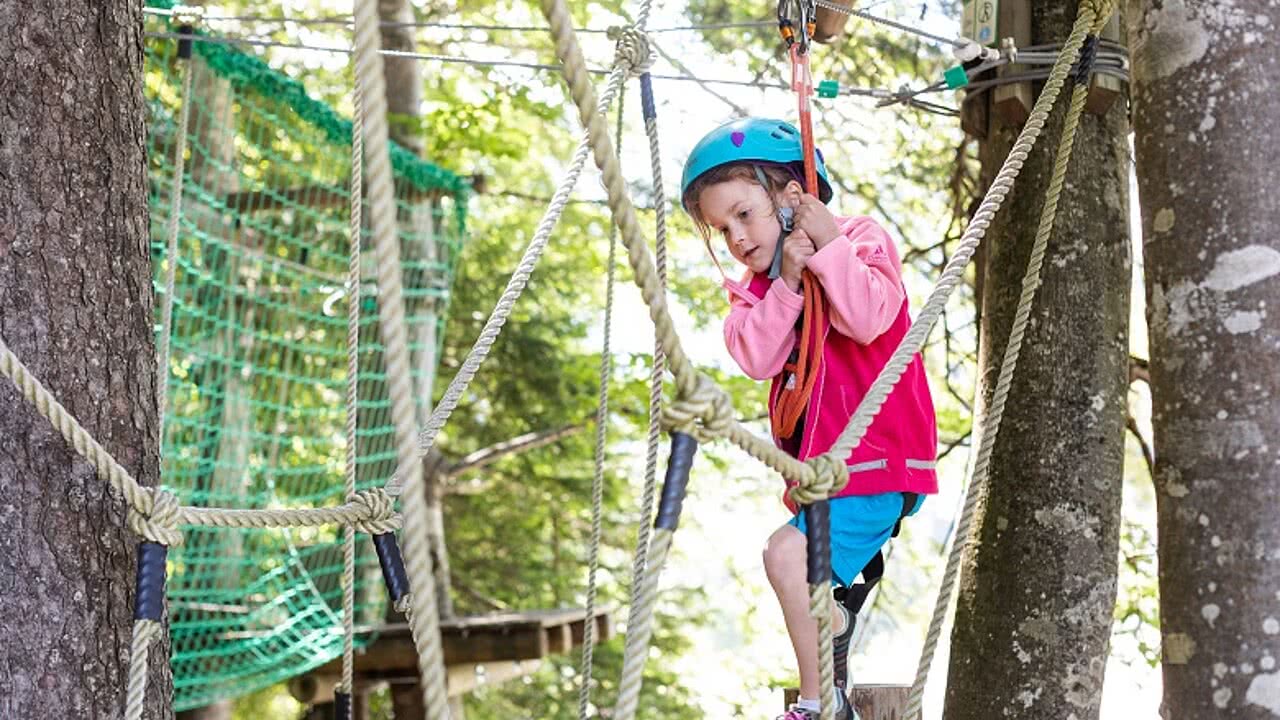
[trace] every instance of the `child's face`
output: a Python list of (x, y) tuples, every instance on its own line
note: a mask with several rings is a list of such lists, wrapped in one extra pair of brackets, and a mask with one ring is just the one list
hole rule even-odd
[(772, 202), (765, 188), (756, 183), (738, 177), (709, 186), (703, 190), (698, 200), (702, 218), (713, 233), (720, 234), (733, 257), (755, 273), (767, 272), (771, 266), (781, 229)]

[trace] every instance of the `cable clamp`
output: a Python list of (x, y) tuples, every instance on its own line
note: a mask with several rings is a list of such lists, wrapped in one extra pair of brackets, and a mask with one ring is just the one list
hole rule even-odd
[(1009, 63), (1013, 63), (1017, 62), (1018, 50), (1016, 43), (1013, 37), (1007, 37), (1002, 39), (998, 57), (1003, 57), (1007, 59)]
[(176, 5), (172, 7), (171, 16), (171, 21), (173, 25), (194, 27), (201, 24), (204, 16), (205, 8), (198, 6)]

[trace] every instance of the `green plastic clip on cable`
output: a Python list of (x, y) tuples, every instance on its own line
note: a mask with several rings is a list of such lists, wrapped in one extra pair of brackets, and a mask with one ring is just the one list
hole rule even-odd
[(963, 65), (956, 65), (946, 70), (944, 74), (944, 79), (949, 89), (957, 89), (965, 87), (969, 82), (969, 78), (966, 70)]
[(839, 93), (839, 85), (838, 81), (832, 80), (822, 80), (817, 87), (819, 97), (824, 98), (836, 98)]

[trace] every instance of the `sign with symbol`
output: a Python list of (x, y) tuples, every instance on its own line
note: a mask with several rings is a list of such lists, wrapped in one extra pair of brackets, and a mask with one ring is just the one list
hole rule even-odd
[(965, 37), (972, 39), (984, 45), (994, 45), (998, 42), (997, 31), (997, 20), (999, 12), (999, 0), (964, 0), (962, 22), (962, 31)]

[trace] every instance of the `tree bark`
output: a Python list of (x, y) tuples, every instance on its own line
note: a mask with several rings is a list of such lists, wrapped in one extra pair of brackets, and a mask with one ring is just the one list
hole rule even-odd
[[(384, 57), (384, 75), (387, 91), (387, 111), (389, 115), (416, 119), (420, 114), (422, 92), (420, 64), (416, 59), (397, 57)], [(380, 28), (382, 49), (410, 52), (415, 52), (414, 29), (407, 25), (385, 25)], [(415, 19), (413, 8), (408, 0), (378, 0), (379, 19), (385, 23), (412, 23)], [(421, 157), (423, 145), (416, 128), (405, 122), (396, 122), (393, 116), (389, 121), (389, 132), (392, 140)]]
[[(0, 14), (0, 115), (8, 119), (0, 139), (0, 332), (10, 347), (105, 448), (144, 485), (155, 485), (159, 475), (154, 345), (142, 86), (142, 17), (140, 0), (116, 3), (64, 0), (35, 3)], [(10, 381), (0, 381), (0, 484), (6, 495), (0, 506), (0, 615), (0, 717), (118, 718), (123, 708), (133, 612), (133, 577), (138, 539), (125, 528), (124, 502), (20, 395)], [(152, 649), (146, 716), (168, 716), (171, 689), (165, 641)]]
[(1280, 378), (1275, 359), (1280, 333), (1280, 239), (1280, 203), (1274, 189), (1280, 182), (1280, 102), (1269, 70), (1280, 66), (1280, 50), (1274, 41), (1280, 8), (1262, 0), (1243, 0), (1232, 4), (1139, 1), (1131, 3), (1129, 22), (1134, 71), (1136, 155), (1143, 221), (1157, 497), (1164, 692), (1162, 718), (1280, 718), (1280, 524), (1276, 524), (1280, 446)]
[[(1127, 226), (1127, 122), (1122, 102), (1103, 117), (1083, 115), (1043, 272), (990, 468), (989, 493), (975, 520), (975, 533), (964, 567), (954, 632), (945, 709), (946, 718), (1098, 718), (1115, 599), (1123, 469), (1128, 357), (1127, 328), (1131, 264)], [(1071, 91), (1068, 86), (1005, 206), (987, 233), (980, 335), (981, 408), (989, 406), (1021, 289)], [(1031, 2), (1033, 42), (1062, 42), (1076, 18), (1076, 2)], [(989, 186), (1021, 128), (1008, 126), (998, 112), (990, 112), (989, 136), (980, 149), (984, 186)]]

